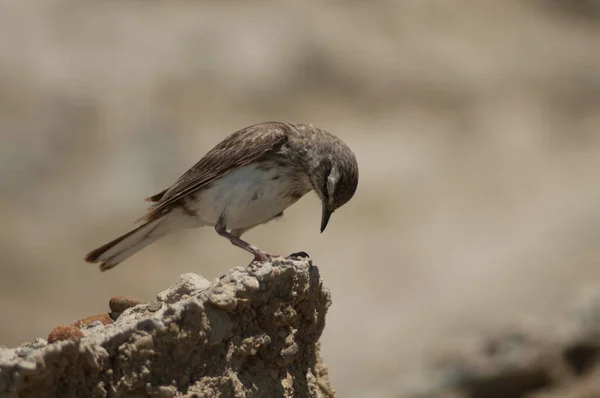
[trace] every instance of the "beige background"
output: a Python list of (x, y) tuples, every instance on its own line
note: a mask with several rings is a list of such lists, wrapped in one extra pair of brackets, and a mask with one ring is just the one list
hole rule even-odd
[(249, 256), (206, 228), (166, 238), (106, 274), (81, 261), (86, 252), (132, 227), (147, 205), (142, 199), (166, 187), (222, 138), (243, 126), (269, 120), (313, 123), (338, 135), (355, 150), (362, 171), (356, 198), (335, 214), (325, 234), (319, 234), (320, 206), (312, 193), (286, 212), (285, 219), (251, 231), (246, 238), (265, 250), (282, 253), (304, 250), (311, 254), (334, 298), (322, 342), (333, 385), (343, 397), (393, 396), (400, 376), (414, 369), (436, 347), (453, 344), (466, 337), (538, 316), (561, 314), (578, 295), (600, 279), (600, 5), (594, 1), (476, 1), (178, 2), (8, 0), (0, 3), (0, 260), (0, 344), (11, 346), (46, 334), (53, 326), (104, 311), (112, 294), (132, 294), (149, 300), (187, 271), (213, 278), (249, 261)]

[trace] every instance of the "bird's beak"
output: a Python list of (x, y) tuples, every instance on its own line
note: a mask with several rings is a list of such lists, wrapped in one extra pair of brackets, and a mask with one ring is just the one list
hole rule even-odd
[(320, 230), (321, 234), (325, 229), (328, 223), (332, 213), (327, 207), (327, 203), (323, 203), (322, 212), (321, 228)]

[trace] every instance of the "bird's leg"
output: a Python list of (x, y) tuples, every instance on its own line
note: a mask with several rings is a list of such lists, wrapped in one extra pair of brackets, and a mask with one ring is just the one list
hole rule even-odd
[(265, 261), (274, 256), (263, 251), (241, 239), (242, 238), (237, 237), (230, 233), (225, 230), (221, 231), (217, 230), (217, 233), (221, 236), (227, 238), (233, 245), (238, 247), (254, 255), (254, 261)]
[(246, 230), (236, 230), (231, 233), (226, 230), (224, 214), (219, 219), (215, 227), (216, 232), (221, 236), (227, 238), (233, 245), (238, 247), (254, 255), (254, 261), (266, 261), (270, 258), (278, 256), (263, 251), (243, 240), (238, 236)]

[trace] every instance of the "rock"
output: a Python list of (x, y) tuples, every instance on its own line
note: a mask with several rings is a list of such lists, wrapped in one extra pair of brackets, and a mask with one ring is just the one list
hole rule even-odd
[(155, 312), (161, 309), (162, 307), (162, 302), (157, 300), (154, 300), (148, 304), (148, 310), (152, 312)]
[(71, 340), (75, 341), (80, 339), (84, 335), (79, 328), (73, 325), (60, 325), (52, 330), (49, 335), (47, 340), (49, 344), (62, 340)]
[(157, 295), (157, 300), (161, 302), (172, 303), (178, 301), (185, 296), (192, 296), (205, 289), (212, 284), (208, 280), (199, 275), (191, 273), (182, 274), (174, 286), (162, 292)]
[(90, 397), (122, 396), (249, 397), (336, 397), (329, 383), (326, 368), (320, 357), (319, 339), (325, 325), (325, 315), (331, 303), (329, 292), (323, 288), (317, 267), (312, 266), (307, 258), (278, 259), (244, 268), (235, 268), (219, 280), (209, 284), (202, 276), (184, 274), (176, 284), (158, 295), (159, 306), (137, 303), (135, 308), (111, 305), (111, 310), (122, 313), (110, 327), (86, 327), (85, 334), (72, 324), (58, 327), (49, 337), (49, 345), (40, 339), (13, 349), (0, 348), (0, 396), (47, 397), (81, 396)]
[(90, 324), (94, 322), (99, 322), (103, 325), (111, 324), (114, 322), (110, 315), (106, 313), (102, 313), (104, 314), (93, 315), (82, 319), (75, 322), (73, 325), (79, 328), (83, 328)]
[(114, 313), (120, 313), (131, 307), (144, 303), (143, 300), (132, 296), (122, 295), (118, 295), (120, 296), (115, 296), (110, 299), (109, 304), (110, 309)]

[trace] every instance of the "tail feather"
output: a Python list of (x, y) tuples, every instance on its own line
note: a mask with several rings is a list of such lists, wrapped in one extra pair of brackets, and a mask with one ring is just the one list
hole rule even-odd
[(164, 218), (160, 218), (148, 222), (92, 251), (85, 256), (85, 261), (92, 263), (100, 263), (100, 270), (105, 271), (114, 267), (123, 261), (163, 236), (165, 232), (159, 227)]

